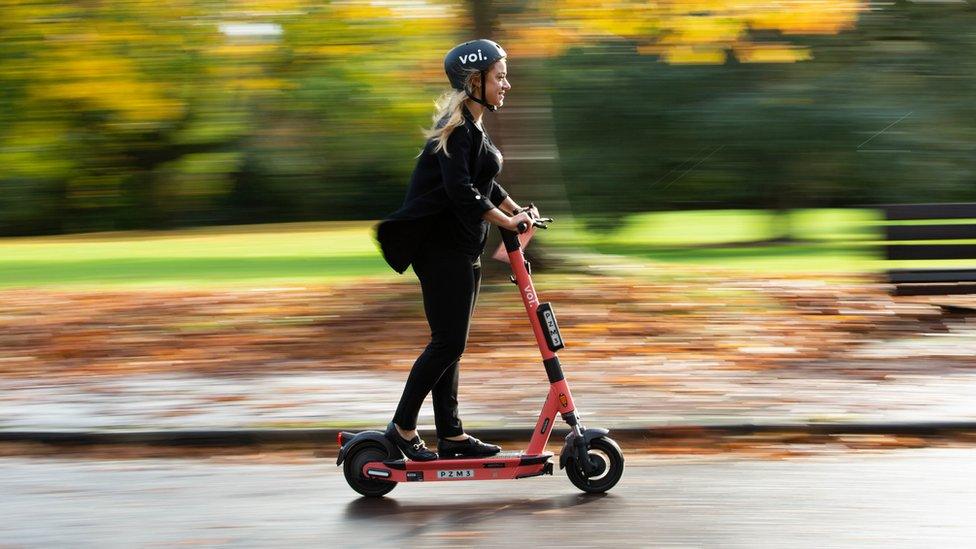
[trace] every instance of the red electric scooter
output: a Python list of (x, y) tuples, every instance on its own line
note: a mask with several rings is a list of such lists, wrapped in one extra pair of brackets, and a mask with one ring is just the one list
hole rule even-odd
[[(400, 482), (514, 479), (553, 474), (552, 452), (545, 452), (557, 412), (571, 428), (559, 458), (560, 469), (565, 468), (569, 478), (576, 487), (588, 493), (601, 493), (610, 490), (621, 478), (624, 466), (623, 454), (617, 443), (607, 436), (609, 430), (596, 428), (586, 429), (581, 423), (567, 382), (555, 352), (564, 347), (551, 303), (541, 303), (532, 283), (530, 263), (524, 258), (519, 235), (524, 234), (526, 243), (531, 235), (529, 226), (524, 221), (518, 228), (518, 233), (499, 227), (513, 273), (510, 280), (518, 286), (536, 339), (539, 346), (550, 385), (549, 392), (525, 452), (503, 452), (487, 458), (457, 458), (428, 461), (406, 460), (400, 450), (379, 431), (343, 432), (338, 433), (339, 454), (336, 465), (344, 465), (344, 475), (349, 485), (363, 496), (378, 497), (387, 494)], [(552, 218), (535, 218), (532, 225), (545, 229)]]

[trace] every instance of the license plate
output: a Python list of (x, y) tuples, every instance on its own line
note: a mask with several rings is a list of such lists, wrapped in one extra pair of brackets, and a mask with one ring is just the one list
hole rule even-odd
[(474, 470), (470, 469), (461, 469), (457, 470), (437, 470), (438, 479), (465, 478), (470, 478), (474, 477)]

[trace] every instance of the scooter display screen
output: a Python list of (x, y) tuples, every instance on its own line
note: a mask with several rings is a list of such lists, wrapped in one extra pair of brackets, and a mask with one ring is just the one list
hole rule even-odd
[(560, 333), (554, 312), (551, 303), (547, 302), (539, 305), (536, 311), (549, 349), (554, 352), (565, 347)]

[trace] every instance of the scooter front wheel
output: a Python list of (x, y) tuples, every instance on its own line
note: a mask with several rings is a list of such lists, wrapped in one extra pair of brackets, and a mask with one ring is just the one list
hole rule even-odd
[(356, 492), (368, 497), (380, 497), (392, 491), (396, 486), (397, 482), (383, 481), (365, 477), (362, 472), (363, 467), (369, 462), (382, 461), (389, 459), (387, 451), (377, 444), (364, 443), (353, 449), (351, 454), (346, 459), (344, 463), (344, 475), (347, 482)]
[(588, 446), (587, 455), (595, 469), (588, 477), (574, 455), (567, 461), (566, 472), (568, 477), (576, 487), (588, 493), (603, 493), (611, 489), (621, 478), (624, 467), (624, 459), (621, 451), (616, 442), (607, 437), (599, 437), (590, 441)]

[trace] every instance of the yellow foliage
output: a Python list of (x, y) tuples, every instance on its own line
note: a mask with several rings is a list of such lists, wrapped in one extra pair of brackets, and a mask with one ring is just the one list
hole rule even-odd
[(183, 114), (184, 107), (181, 101), (169, 98), (163, 94), (162, 85), (158, 83), (137, 81), (128, 78), (124, 75), (111, 75), (101, 78), (74, 79), (58, 83), (54, 82), (38, 85), (34, 89), (32, 95), (38, 98), (72, 102), (79, 101), (87, 104), (91, 107), (113, 111), (125, 121), (161, 121), (175, 119)]
[(257, 91), (275, 91), (295, 88), (298, 84), (277, 78), (243, 78), (241, 79), (233, 79), (228, 81), (227, 85), (235, 87), (239, 89)]
[[(746, 35), (750, 28), (778, 30), (786, 34), (835, 34), (855, 26), (859, 13), (869, 8), (865, 0), (671, 0), (651, 3), (628, 0), (597, 2), (590, 0), (556, 0), (541, 4), (536, 20), (554, 19), (557, 28), (578, 39), (598, 40), (613, 37), (635, 39), (643, 43), (638, 48), (639, 53), (660, 55), (668, 63), (723, 63), (726, 57), (724, 51), (735, 47), (736, 55), (747, 62), (794, 62), (809, 59), (811, 54), (806, 50), (784, 46), (758, 46), (748, 49)], [(541, 55), (557, 55), (567, 36), (548, 29), (539, 34), (550, 39), (544, 47), (536, 47)], [(533, 29), (514, 28), (509, 32), (510, 36), (531, 38)]]
[[(721, 64), (725, 62), (726, 54), (724, 47), (680, 46), (664, 46), (659, 48), (658, 52), (664, 61), (670, 64)], [(642, 53), (646, 48), (638, 48), (638, 51)]]
[(367, 44), (325, 44), (311, 48), (302, 48), (303, 53), (316, 54), (333, 58), (341, 58), (365, 55), (375, 50), (375, 46)]
[(855, 26), (859, 13), (868, 8), (867, 2), (859, 0), (792, 0), (788, 2), (771, 4), (776, 8), (759, 11), (748, 15), (749, 24), (754, 28), (779, 30), (785, 34), (835, 34)]
[(627, 37), (643, 36), (654, 30), (654, 25), (658, 19), (655, 15), (656, 9), (653, 4), (635, 0), (626, 0), (614, 2), (595, 3), (587, 0), (568, 0), (561, 2), (556, 2), (543, 8), (543, 15), (554, 17), (559, 24), (579, 30), (586, 34), (595, 35)]
[(745, 21), (740, 19), (721, 17), (700, 17), (678, 16), (666, 19), (666, 25), (667, 31), (661, 42), (690, 45), (695, 44), (705, 44), (718, 42), (728, 44), (735, 42), (746, 29)]
[(364, 1), (351, 1), (346, 3), (330, 5), (330, 11), (332, 16), (339, 19), (348, 20), (376, 20), (382, 18), (387, 18), (394, 15), (393, 11), (387, 7)]
[(560, 55), (566, 48), (581, 41), (572, 31), (551, 26), (535, 26), (514, 28), (506, 34), (506, 51), (513, 59), (524, 58), (546, 58)]
[(784, 44), (742, 44), (734, 47), (734, 53), (739, 61), (745, 63), (790, 63), (812, 59), (812, 52), (807, 48)]
[(245, 12), (269, 13), (303, 11), (318, 4), (307, 0), (235, 0), (231, 3), (236, 9)]
[(225, 43), (218, 45), (210, 50), (211, 53), (218, 56), (235, 57), (250, 59), (275, 52), (278, 48), (278, 45), (274, 43), (262, 43)]

